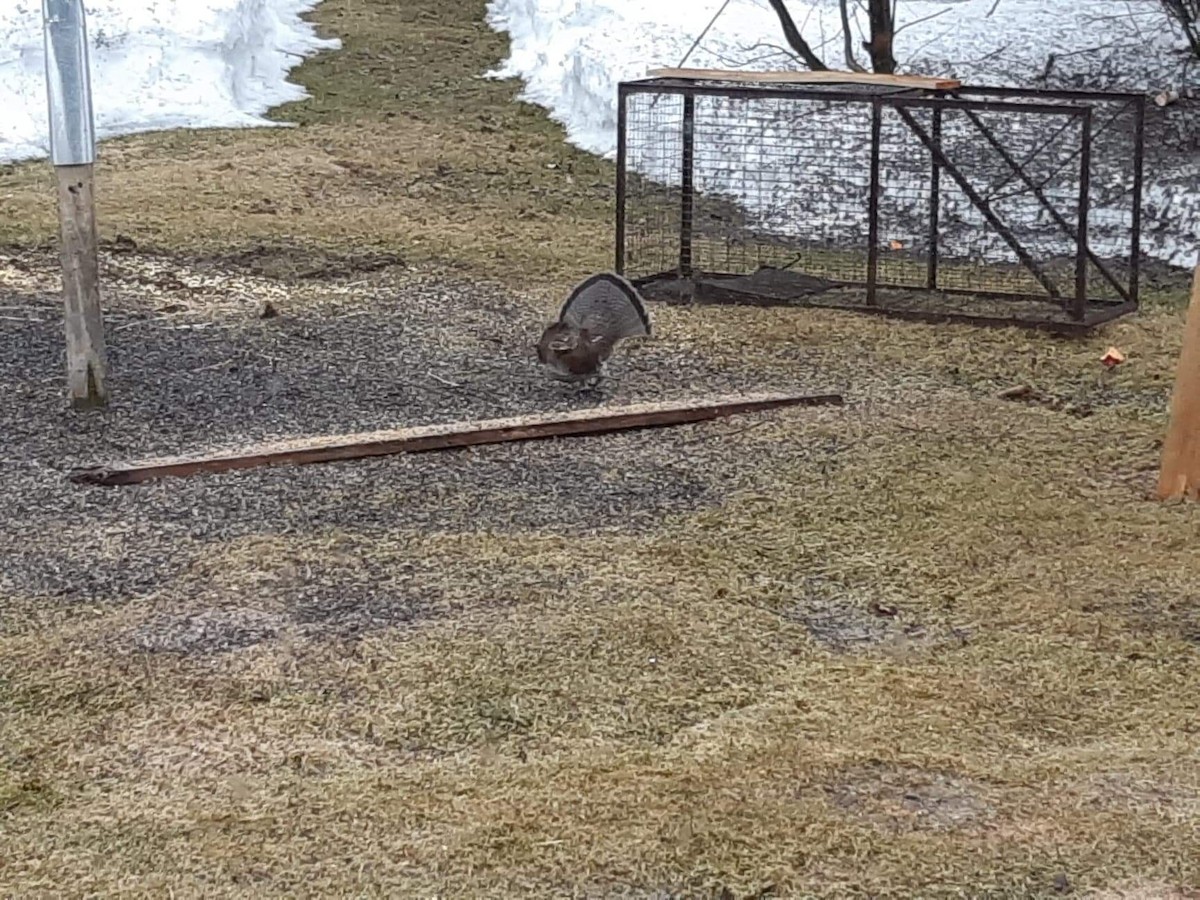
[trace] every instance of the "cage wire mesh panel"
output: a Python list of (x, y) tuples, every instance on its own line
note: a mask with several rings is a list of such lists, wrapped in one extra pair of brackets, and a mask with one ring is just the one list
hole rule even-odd
[(636, 278), (672, 270), (678, 265), (682, 217), (682, 163), (684, 98), (678, 94), (660, 93), (637, 93), (627, 97), (625, 118), (624, 205), (625, 246), (623, 250), (625, 275)]
[(858, 127), (833, 127), (845, 111), (828, 102), (784, 96), (695, 97), (693, 183), (698, 194), (720, 200), (719, 205), (697, 204), (693, 210), (692, 267), (697, 273), (740, 274), (767, 267), (829, 279), (862, 281), (865, 277), (865, 235), (859, 227), (868, 198), (869, 123), (859, 115)]
[(730, 289), (737, 286), (732, 279), (768, 269), (777, 274), (773, 279), (759, 278), (752, 287), (786, 299), (824, 289), (830, 282), (864, 283), (866, 278), (866, 210), (869, 197), (870, 103), (862, 100), (849, 118), (847, 102), (834, 87), (800, 96), (780, 90), (727, 94), (699, 91), (680, 94), (631, 92), (626, 96), (624, 270), (634, 280), (674, 275), (700, 279), (722, 279)]
[(989, 88), (963, 89), (951, 95), (863, 86), (704, 85), (650, 80), (621, 85), (623, 166), (618, 202), (624, 230), (617, 257), (626, 274), (641, 284), (648, 297), (819, 304), (935, 317), (1012, 319), (1040, 324), (1092, 324), (1135, 309), (1144, 100), (1132, 95), (1036, 92)]

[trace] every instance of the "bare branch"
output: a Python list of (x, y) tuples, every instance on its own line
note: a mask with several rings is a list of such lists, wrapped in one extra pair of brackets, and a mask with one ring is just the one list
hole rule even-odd
[(850, 28), (850, 20), (848, 6), (849, 0), (839, 0), (840, 13), (843, 35), (843, 49), (846, 65), (852, 71), (865, 73), (866, 69), (857, 62), (853, 50), (853, 43)]
[[(799, 67), (805, 63), (792, 49), (774, 43), (761, 41), (748, 45), (738, 45), (736, 49), (741, 53), (754, 55), (745, 56), (725, 54), (713, 51), (714, 58), (724, 65), (736, 68), (751, 66), (763, 61), (776, 60), (783, 56)], [(822, 53), (836, 38), (831, 38), (810, 45), (815, 53)]]
[(783, 0), (768, 0), (769, 4), (778, 17), (787, 42), (813, 71), (823, 71), (828, 69), (821, 59), (817, 57), (800, 32), (795, 23)]
[[(914, 59), (918, 59), (923, 51), (935, 44), (949, 33), (950, 29), (947, 29), (939, 34), (935, 34), (923, 43), (914, 48), (908, 55), (908, 59), (906, 65), (911, 65)], [(978, 60), (981, 62), (991, 57), (985, 57), (984, 60)], [(1004, 49), (1008, 49), (1006, 44)]]
[(678, 64), (681, 68), (707, 34), (717, 20), (724, 12), (732, 0), (726, 0), (709, 21), (705, 27), (695, 39), (690, 47)]
[(899, 34), (905, 30), (916, 25), (935, 19), (943, 14), (953, 11), (949, 6), (925, 16), (906, 23), (900, 27), (896, 28), (893, 36)]
[(981, 57), (961, 60), (948, 60), (947, 64), (951, 66), (968, 65), (977, 65), (1002, 56), (1007, 52), (1011, 45), (1009, 42), (988, 53)]
[(759, 42), (752, 45), (739, 47), (740, 52), (751, 53), (760, 50), (767, 50), (771, 52), (747, 57), (736, 57), (717, 52), (713, 53), (714, 57), (723, 64), (737, 68), (741, 68), (753, 65), (763, 61), (776, 59), (780, 56), (784, 56), (798, 66), (804, 63), (792, 50), (775, 44), (764, 42)]
[(1189, 44), (1190, 50), (1194, 57), (1200, 59), (1200, 3), (1195, 0), (1160, 0), (1166, 13), (1182, 31)]

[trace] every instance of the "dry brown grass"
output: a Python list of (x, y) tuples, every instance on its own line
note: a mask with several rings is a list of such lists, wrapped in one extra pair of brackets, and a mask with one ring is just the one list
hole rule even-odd
[[(0, 635), (0, 887), (5, 895), (570, 896), (734, 895), (920, 897), (1193, 897), (1200, 888), (1200, 612), (1200, 510), (1149, 500), (1180, 324), (1177, 298), (1163, 297), (1139, 317), (1082, 342), (964, 327), (931, 328), (814, 311), (656, 309), (661, 336), (727, 368), (777, 377), (815, 366), (848, 379), (851, 400), (874, 378), (870, 404), (781, 415), (746, 431), (726, 425), (726, 458), (764, 461), (715, 507), (664, 517), (652, 534), (397, 528), (257, 534), (198, 546), (186, 575), (203, 593), (161, 591), (142, 602), (48, 607), (44, 598), (13, 590), (0, 604), (29, 625)], [(106, 230), (184, 253), (228, 255), (266, 241), (295, 263), (297, 247), (334, 254), (365, 248), (499, 276), (545, 277), (549, 290), (608, 259), (607, 167), (565, 148), (542, 116), (507, 103), (512, 89), (469, 79), (502, 49), (466, 6), (330, 1), (318, 16), (348, 47), (301, 70), (317, 97), (284, 113), (306, 127), (287, 132), (150, 136), (121, 140), (105, 150)], [(309, 639), (290, 632), (225, 656), (145, 654), (135, 648), (146, 627), (207, 609), (269, 623), (307, 567), (366, 559), (382, 573), (416, 562), (437, 592), (421, 620), (353, 640)], [(42, 242), (52, 229), (38, 166), (0, 176), (4, 236)], [(1040, 388), (1045, 404), (995, 400), (994, 389), (1021, 381)], [(391, 506), (403, 500), (380, 481), (345, 502)], [(789, 456), (788, 449), (841, 440), (832, 462)], [(1130, 355), (1128, 364), (1104, 374), (1097, 359), (1110, 341)], [(677, 443), (715, 439), (708, 425), (652, 439)], [(448, 485), (445, 504), (467, 503), (464, 487)], [(161, 204), (162, 184), (177, 186), (178, 206)], [(269, 196), (277, 213), (248, 209)]]

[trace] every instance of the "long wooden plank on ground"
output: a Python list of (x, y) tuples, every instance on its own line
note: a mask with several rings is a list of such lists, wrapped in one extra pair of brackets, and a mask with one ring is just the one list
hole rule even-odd
[(647, 77), (738, 82), (750, 82), (779, 84), (838, 83), (871, 84), (937, 90), (954, 90), (962, 87), (962, 82), (956, 79), (909, 75), (893, 75), (832, 70), (818, 71), (760, 71), (688, 68), (654, 68), (647, 71)]
[(693, 423), (732, 415), (796, 406), (842, 405), (841, 395), (761, 394), (686, 402), (637, 404), (618, 408), (581, 410), (488, 420), (460, 422), (354, 434), (332, 435), (277, 441), (199, 455), (154, 459), (74, 470), (68, 477), (78, 483), (113, 486), (134, 484), (158, 478), (220, 472), (264, 466), (299, 465), (404, 453), (413, 453), (506, 442), (592, 434)]
[(1181, 351), (1178, 361), (1174, 389), (1171, 400), (1170, 420), (1163, 446), (1157, 494), (1160, 499), (1167, 500), (1183, 498), (1200, 499), (1200, 266), (1194, 272), (1190, 303)]

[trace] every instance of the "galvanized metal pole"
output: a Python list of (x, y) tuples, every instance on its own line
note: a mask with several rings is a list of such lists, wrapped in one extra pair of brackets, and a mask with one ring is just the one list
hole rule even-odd
[(57, 176), (62, 244), (61, 248), (69, 398), (76, 408), (104, 407), (108, 402), (106, 349), (99, 286), (98, 237), (94, 206), (94, 180), (95, 140), (85, 13), (82, 0), (43, 0), (43, 14), (51, 158)]

